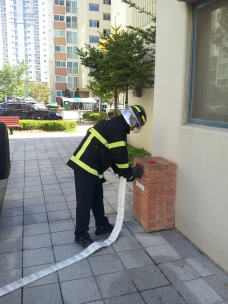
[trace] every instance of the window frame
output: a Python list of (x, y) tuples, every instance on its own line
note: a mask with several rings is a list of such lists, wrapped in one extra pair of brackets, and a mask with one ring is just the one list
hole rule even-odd
[[(110, 13), (103, 13), (103, 19), (105, 21), (111, 21), (111, 15)], [(106, 19), (104, 18), (105, 16), (109, 16), (110, 18), (110, 19)]]
[(194, 79), (194, 74), (195, 56), (196, 36), (196, 29), (197, 15), (197, 11), (208, 5), (213, 2), (215, 1), (213, 0), (202, 0), (196, 4), (193, 9), (193, 19), (192, 38), (191, 59), (190, 79), (189, 94), (189, 98), (188, 117), (188, 121), (189, 123), (218, 127), (224, 128), (228, 128), (228, 123), (224, 123), (211, 121), (200, 120), (194, 119), (191, 118), (192, 102), (193, 97)]
[[(93, 3), (89, 3), (89, 11), (98, 12), (99, 12), (100, 6), (99, 8), (99, 4)], [(90, 10), (90, 5), (97, 5), (98, 6), (98, 10)]]
[[(89, 38), (89, 43), (95, 43), (99, 42), (99, 37), (100, 36), (96, 36), (90, 35)], [(91, 42), (91, 38), (93, 37), (94, 39), (95, 37), (98, 38), (98, 40), (93, 42)]]

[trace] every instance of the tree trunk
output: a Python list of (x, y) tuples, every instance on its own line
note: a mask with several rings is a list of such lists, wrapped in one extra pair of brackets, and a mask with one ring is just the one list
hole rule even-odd
[(101, 115), (102, 103), (102, 97), (99, 102), (99, 112)]
[(128, 105), (128, 85), (126, 85), (126, 96), (125, 105)]
[(114, 108), (114, 116), (117, 116), (117, 90), (115, 90), (115, 95)]

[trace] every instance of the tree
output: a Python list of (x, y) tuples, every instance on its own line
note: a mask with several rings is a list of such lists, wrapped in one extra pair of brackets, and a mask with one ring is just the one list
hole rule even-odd
[[(118, 92), (126, 91), (126, 96), (128, 96), (128, 90), (134, 91), (138, 88), (148, 88), (153, 86), (154, 80), (154, 75), (153, 71), (154, 63), (154, 57), (152, 53), (152, 56), (150, 47), (146, 46), (143, 38), (138, 35), (134, 30), (121, 30), (120, 27), (113, 28), (113, 30), (111, 35), (107, 36), (100, 33), (101, 40), (97, 43), (100, 48), (91, 47), (90, 45), (86, 45), (86, 50), (76, 48), (82, 64), (92, 70), (88, 75), (94, 78), (91, 84), (98, 83), (100, 92), (104, 94), (108, 92), (113, 92), (115, 96), (115, 116), (117, 113), (117, 96)], [(128, 102), (128, 98), (126, 98), (126, 105)]]
[(91, 81), (90, 80), (91, 86), (86, 86), (90, 88), (92, 96), (95, 97), (100, 97), (99, 107), (99, 111), (101, 114), (101, 104), (105, 102), (109, 102), (110, 99), (113, 98), (114, 94), (113, 92), (104, 92), (100, 86), (99, 82)]
[(13, 66), (10, 64), (5, 64), (0, 72), (0, 96), (4, 99), (9, 96), (10, 96), (15, 99), (18, 95), (19, 96), (23, 98), (26, 96), (27, 92), (26, 81), (27, 83), (28, 79), (26, 75), (28, 68), (28, 67), (23, 60), (22, 62), (17, 65)]
[(77, 89), (74, 89), (74, 98), (80, 98), (79, 92), (79, 88), (75, 88)]
[(64, 97), (71, 98), (71, 96), (69, 92), (69, 89), (66, 89), (64, 92)]
[(47, 101), (48, 97), (51, 95), (50, 90), (50, 89), (45, 83), (41, 83), (33, 82), (34, 83), (29, 83), (28, 86), (29, 94), (31, 97), (39, 102), (43, 102)]

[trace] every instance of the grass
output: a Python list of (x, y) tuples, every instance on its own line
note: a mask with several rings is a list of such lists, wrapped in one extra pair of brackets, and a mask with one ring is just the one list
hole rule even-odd
[(134, 158), (137, 157), (151, 157), (151, 153), (148, 152), (142, 148), (136, 148), (132, 146), (128, 145), (127, 144), (128, 155), (129, 161), (129, 165), (130, 163), (131, 167), (134, 167)]

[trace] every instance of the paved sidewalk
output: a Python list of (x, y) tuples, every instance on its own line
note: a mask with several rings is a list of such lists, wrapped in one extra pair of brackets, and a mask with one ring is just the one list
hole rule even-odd
[[(131, 188), (127, 186), (124, 224), (119, 238), (112, 246), (98, 251), (88, 258), (29, 285), (22, 289), (0, 298), (0, 304), (77, 304), (81, 303), (100, 304), (156, 304), (160, 303), (169, 304), (197, 304), (228, 303), (228, 275), (203, 255), (179, 233), (173, 230), (156, 233), (145, 233), (141, 226), (132, 218), (132, 208), (133, 194)], [(74, 242), (75, 210), (75, 193), (73, 175), (73, 171), (65, 164), (83, 137), (74, 135), (60, 136), (38, 136), (31, 138), (20, 136), (10, 136), (11, 157), (12, 163), (10, 176), (8, 180), (0, 220), (0, 287), (72, 256), (81, 251), (82, 247)], [(117, 206), (118, 178), (108, 170), (105, 174), (107, 182), (104, 186), (104, 197), (105, 209), (111, 223), (115, 223)], [(99, 239), (95, 234), (94, 216), (91, 216), (90, 232), (93, 239)]]

